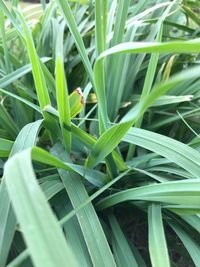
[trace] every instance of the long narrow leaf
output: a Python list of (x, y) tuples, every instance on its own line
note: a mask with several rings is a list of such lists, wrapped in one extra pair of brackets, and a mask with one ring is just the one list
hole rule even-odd
[[(23, 231), (24, 237), (29, 248), (31, 257), (36, 267), (49, 266), (49, 267), (60, 266), (78, 266), (74, 256), (67, 244), (61, 229), (50, 208), (36, 180), (32, 167), (30, 150), (27, 150), (12, 157), (5, 165), (5, 179), (7, 187), (15, 212)], [(15, 175), (13, 178), (13, 171)], [(26, 169), (24, 167), (25, 163)]]
[(64, 23), (60, 28), (58, 32), (58, 36), (56, 48), (56, 67), (55, 71), (56, 75), (56, 91), (57, 101), (59, 116), (60, 125), (62, 132), (64, 143), (66, 148), (68, 152), (70, 152), (71, 146), (71, 124), (70, 109), (67, 84), (64, 71), (63, 48), (63, 44), (62, 46), (63, 41), (64, 27)]
[(93, 73), (91, 65), (83, 42), (82, 38), (80, 34), (77, 26), (71, 9), (69, 4), (68, 0), (57, 0), (57, 1), (65, 19), (73, 37), (78, 50), (81, 56), (82, 60), (91, 82), (93, 82)]
[(123, 233), (117, 220), (113, 214), (112, 214), (108, 216), (110, 224), (112, 230), (113, 238), (113, 247), (114, 253), (117, 263), (119, 267), (121, 266), (127, 267), (131, 266), (135, 267), (139, 267), (137, 262), (126, 238)]
[(160, 202), (177, 204), (190, 205), (198, 206), (200, 199), (200, 192), (199, 179), (191, 179), (189, 180), (183, 180), (172, 182), (166, 182), (161, 184), (157, 184), (146, 186), (142, 186), (138, 188), (134, 188), (125, 190), (114, 194), (102, 200), (98, 203), (98, 208), (104, 209), (122, 202), (127, 201), (138, 200), (153, 201)]
[(32, 70), (35, 84), (36, 89), (39, 103), (41, 108), (43, 109), (45, 106), (50, 104), (50, 100), (49, 96), (48, 91), (44, 77), (41, 66), (34, 44), (31, 32), (26, 23), (24, 17), (20, 14), (22, 13), (18, 13), (25, 37), (29, 58), (32, 66)]
[[(5, 266), (5, 265), (12, 241), (14, 234), (17, 222), (16, 219), (11, 203), (10, 197), (9, 197), (4, 177), (0, 188), (0, 203), (1, 201), (0, 210), (0, 266)], [(10, 153), (10, 157), (11, 157), (18, 152), (33, 146), (36, 142), (36, 139), (43, 120), (39, 120), (37, 121), (29, 124), (22, 128), (14, 143), (14, 144)]]
[(162, 219), (161, 206), (160, 204), (150, 204), (148, 208), (148, 217), (149, 245), (149, 249), (151, 261), (153, 267), (159, 267), (161, 266), (166, 267), (170, 267), (170, 264), (168, 252), (165, 236)]
[[(115, 262), (107, 241), (104, 233), (100, 223), (93, 206), (90, 202), (89, 204), (77, 213), (77, 216), (86, 244), (94, 266), (99, 267), (116, 266)], [(71, 173), (63, 170), (58, 170), (66, 190), (68, 194), (72, 204), (75, 209), (83, 202), (88, 199), (88, 195), (84, 186), (81, 180), (81, 177), (76, 174)], [(55, 146), (54, 151), (56, 155), (62, 158), (65, 157), (64, 152), (61, 148)]]

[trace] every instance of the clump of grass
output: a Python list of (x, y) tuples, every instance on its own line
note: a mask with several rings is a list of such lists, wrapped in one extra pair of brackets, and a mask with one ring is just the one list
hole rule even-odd
[(199, 179), (200, 165), (199, 142), (199, 58), (200, 46), (198, 26), (199, 22), (197, 14), (200, 7), (197, 1), (140, 1), (126, 0), (112, 1), (106, 0), (84, 1), (52, 0), (48, 5), (43, 0), (41, 6), (31, 6), (26, 10), (21, 10), (18, 1), (12, 1), (8, 8), (6, 3), (0, 0), (0, 170), (1, 174), (0, 195), (0, 267), (18, 267), (93, 266), (97, 267), (132, 266), (140, 267), (199, 266), (200, 258), (200, 242), (199, 213), (200, 194)]

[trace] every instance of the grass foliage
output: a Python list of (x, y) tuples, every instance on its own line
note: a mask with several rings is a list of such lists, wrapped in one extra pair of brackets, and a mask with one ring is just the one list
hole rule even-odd
[(199, 61), (200, 45), (199, 20), (200, 5), (198, 0), (151, 1), (119, 0), (72, 1), (66, 0), (51, 0), (49, 4), (44, 1), (39, 5), (21, 6), (17, 0), (8, 2), (0, 0), (0, 193), (0, 267), (93, 267), (141, 267), (200, 266), (200, 145), (199, 126), (200, 70)]

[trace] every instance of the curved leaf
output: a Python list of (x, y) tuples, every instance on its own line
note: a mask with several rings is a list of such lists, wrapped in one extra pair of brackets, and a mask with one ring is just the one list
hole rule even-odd
[(5, 180), (8, 192), (11, 199), (13, 207), (22, 229), (24, 237), (29, 249), (31, 257), (36, 267), (40, 267), (44, 266), (48, 267), (61, 266), (65, 267), (70, 266), (79, 267), (72, 252), (67, 244), (61, 229), (50, 208), (47, 201), (38, 184), (32, 167), (30, 150), (26, 150), (10, 158), (5, 165)]

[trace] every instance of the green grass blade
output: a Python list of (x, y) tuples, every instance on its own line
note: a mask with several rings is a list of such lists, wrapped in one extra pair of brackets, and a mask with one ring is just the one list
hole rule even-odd
[(115, 14), (117, 7), (117, 0), (113, 0), (110, 6), (110, 8), (108, 14), (108, 19), (107, 23), (108, 25), (107, 30), (108, 36), (111, 32), (112, 34), (113, 23), (114, 25)]
[[(64, 188), (63, 183), (60, 181), (59, 176), (60, 175), (55, 174), (57, 175), (46, 176), (48, 177), (42, 177), (40, 180), (41, 187), (47, 199), (48, 200), (49, 200), (54, 197), (54, 196)], [(41, 180), (42, 178), (42, 182)]]
[(29, 101), (24, 98), (10, 92), (0, 88), (0, 92), (13, 98), (21, 102), (35, 110), (39, 113), (42, 113), (41, 109), (40, 108), (40, 107)]
[(118, 4), (116, 17), (116, 21), (115, 23), (113, 37), (111, 43), (112, 46), (117, 45), (115, 44), (121, 43), (123, 39), (123, 35), (125, 30), (125, 25), (128, 13), (128, 9), (130, 2), (130, 0), (120, 0)]
[(37, 162), (42, 163), (49, 165), (66, 170), (66, 171), (70, 171), (74, 173), (76, 173), (82, 176), (86, 179), (93, 184), (98, 187), (103, 185), (107, 179), (107, 176), (100, 172), (91, 170), (86, 173), (85, 172), (85, 168), (82, 166), (73, 164), (68, 162), (64, 162), (55, 157), (45, 150), (42, 149), (38, 147), (33, 147), (31, 150), (32, 159)]
[(1, 203), (0, 208), (0, 255), (0, 266), (4, 267), (6, 263), (8, 255), (10, 250), (11, 244), (13, 239), (16, 226), (16, 218), (11, 205), (10, 197), (9, 197), (5, 182), (5, 179), (3, 179), (0, 189), (0, 199)]
[(36, 48), (37, 51), (40, 51), (40, 47), (41, 49), (43, 45), (42, 44), (42, 38), (45, 34), (46, 32), (46, 28), (47, 28), (49, 23), (50, 23), (51, 18), (54, 13), (56, 9), (56, 3), (55, 1), (51, 1), (48, 6), (44, 13), (44, 14), (41, 19), (42, 29), (40, 33), (39, 32), (39, 36)]
[[(115, 262), (107, 241), (104, 233), (98, 218), (92, 204), (90, 203), (77, 213), (77, 217), (79, 221), (86, 244), (93, 263), (93, 266), (98, 267), (116, 266)], [(59, 173), (63, 182), (72, 204), (75, 209), (81, 204), (88, 199), (88, 195), (84, 186), (81, 180), (81, 177), (75, 174), (61, 170), (58, 170)], [(54, 152), (55, 150), (56, 156), (60, 157), (65, 158), (65, 152), (61, 148), (55, 147)]]
[[(106, 14), (107, 4), (107, 0), (105, 1), (104, 1), (99, 0), (95, 1), (95, 24), (96, 50), (96, 54), (97, 56), (105, 50), (106, 46), (106, 40), (107, 24)], [(104, 61), (102, 61), (100, 65), (99, 72), (99, 76), (102, 82), (102, 90), (104, 93), (104, 97), (106, 100), (105, 87), (105, 68)], [(99, 126), (100, 133), (103, 133), (108, 127), (107, 109), (106, 111), (105, 109), (105, 114), (106, 114), (104, 118), (101, 117), (101, 113), (99, 116), (100, 121)]]
[(161, 206), (160, 204), (150, 204), (148, 207), (148, 223), (149, 243), (149, 249), (151, 261), (153, 267), (161, 267), (159, 266), (166, 267), (170, 267), (170, 264), (168, 252), (165, 236), (162, 219)]
[(33, 39), (30, 30), (27, 25), (24, 18), (21, 13), (18, 12), (18, 16), (20, 20), (23, 29), (24, 35), (29, 57), (32, 67), (32, 69), (35, 85), (39, 103), (41, 108), (43, 109), (46, 105), (50, 105), (50, 100), (49, 96), (48, 91), (42, 70), (39, 58), (36, 52)]
[(63, 44), (64, 24), (63, 24), (58, 31), (56, 49), (56, 65), (55, 69), (56, 79), (56, 89), (57, 103), (59, 115), (59, 120), (63, 138), (64, 144), (68, 152), (70, 152), (71, 148), (71, 124), (70, 107), (69, 103), (68, 90), (65, 75), (63, 61), (64, 63), (63, 54)]
[(161, 97), (151, 106), (160, 106), (174, 104), (184, 102), (191, 101), (193, 97), (193, 95), (183, 95), (177, 96), (169, 95), (165, 95)]
[[(23, 234), (30, 252), (31, 257), (36, 267), (49, 266), (49, 267), (60, 266), (78, 266), (74, 256), (67, 244), (61, 229), (50, 208), (38, 184), (32, 167), (30, 150), (26, 150), (26, 151), (19, 153), (8, 160), (5, 166), (5, 179), (8, 191), (17, 217), (22, 228)], [(13, 180), (13, 171), (15, 175)], [(26, 169), (23, 167), (25, 163)]]
[(35, 145), (37, 141), (37, 137), (39, 133), (43, 120), (41, 119), (42, 120), (38, 120), (32, 123), (30, 123), (23, 127), (16, 139), (12, 149), (10, 157), (21, 151), (34, 146)]
[[(111, 186), (124, 177), (129, 172), (127, 171), (121, 174), (110, 182), (105, 185), (100, 189), (92, 195), (85, 200), (87, 201), (85, 201), (75, 209), (70, 212), (66, 215), (60, 220), (60, 225), (63, 225), (71, 219), (72, 217), (76, 215), (78, 211), (79, 211), (96, 198), (109, 188)], [(19, 257), (19, 261), (24, 260), (25, 257), (26, 259), (29, 254), (28, 253), (28, 249), (26, 249), (23, 253), (22, 257), (21, 254), (16, 258), (16, 261), (14, 259), (13, 264), (11, 263), (9, 267), (16, 267), (15, 262), (17, 262)], [(52, 196), (52, 193), (49, 194), (48, 191), (45, 191), (45, 194), (48, 199)], [(60, 188), (63, 189), (63, 184), (59, 183), (61, 184)], [(53, 191), (56, 192), (57, 192), (57, 190)], [(142, 265), (146, 266), (145, 264)], [(42, 188), (44, 188), (43, 185)], [(141, 259), (140, 256), (139, 258)]]
[[(6, 187), (5, 179), (3, 178), (0, 189), (0, 201), (1, 205), (0, 206), (0, 266), (5, 266), (5, 265), (12, 241), (14, 235), (16, 224), (17, 224), (15, 215), (13, 209), (11, 205), (11, 201)], [(34, 145), (35, 145), (37, 136), (43, 120), (39, 120), (37, 121), (29, 124), (22, 128), (22, 129), (16, 139), (13, 146), (11, 151), (10, 156), (11, 157), (18, 152), (23, 150)]]
[(188, 205), (166, 205), (162, 207), (166, 209), (167, 209), (175, 213), (180, 216), (187, 215), (193, 216), (194, 215), (198, 214), (200, 211), (200, 210), (198, 206)]
[(123, 139), (125, 142), (129, 142), (137, 145), (161, 155), (166, 158), (180, 166), (191, 174), (193, 175), (193, 177), (199, 178), (200, 158), (200, 154), (195, 149), (191, 148), (187, 145), (168, 137), (155, 133), (146, 130), (135, 128), (131, 128), (128, 132)]
[[(73, 218), (63, 225), (63, 229), (68, 241), (68, 243), (72, 249), (72, 250), (76, 252), (76, 258), (78, 262), (80, 262), (82, 267), (91, 267), (93, 266), (85, 243), (79, 223), (77, 218), (75, 217)], [(61, 199), (64, 201), (60, 203), (60, 199), (58, 202), (59, 202), (56, 206), (56, 211), (59, 215), (60, 219), (61, 218), (70, 212), (73, 208), (70, 202), (68, 197), (65, 196)]]
[(68, 0), (57, 0), (58, 3), (61, 10), (66, 21), (70, 31), (74, 39), (76, 45), (81, 57), (86, 70), (91, 82), (93, 83), (93, 73), (91, 65), (83, 42), (82, 38), (80, 34), (77, 26), (71, 9), (69, 4)]
[(16, 267), (20, 266), (21, 263), (22, 265), (26, 258), (29, 256), (29, 252), (27, 249), (25, 250), (11, 262), (5, 267)]
[(18, 23), (17, 22), (15, 18), (8, 8), (5, 2), (6, 1), (0, 0), (0, 7), (3, 12), (8, 18), (13, 25), (19, 32), (21, 35), (22, 33), (21, 28), (20, 28)]
[(116, 259), (117, 265), (117, 266), (122, 267), (122, 266), (127, 267), (131, 266), (135, 267), (139, 267), (137, 262), (126, 238), (123, 233), (117, 220), (113, 214), (112, 214), (108, 217), (112, 231), (113, 237), (113, 245), (114, 255)]
[(107, 20), (106, 18), (107, 14), (107, 4), (108, 6), (107, 0), (106, 1), (96, 0), (95, 3), (95, 28), (96, 46), (96, 50), (97, 48), (96, 54), (98, 55), (104, 51), (106, 47)]
[(63, 224), (76, 215), (76, 213), (100, 195), (110, 187), (120, 180), (121, 179), (128, 174), (129, 171), (125, 171), (125, 172), (121, 174), (105, 185), (87, 199), (75, 209), (68, 214), (64, 217), (62, 218), (61, 223), (62, 224)]
[[(109, 100), (107, 107), (108, 105), (108, 113), (109, 117), (111, 120), (115, 119), (115, 115), (116, 115), (115, 109), (110, 107), (113, 107), (113, 104), (118, 106), (118, 102), (116, 105), (116, 100), (120, 94), (121, 94), (120, 89), (118, 86), (121, 81), (121, 74), (120, 76), (123, 66), (123, 60), (124, 60), (123, 56), (120, 56), (116, 57), (110, 57), (107, 66), (107, 74), (106, 91), (107, 99), (112, 100), (112, 105)], [(127, 19), (129, 4), (130, 4), (130, 0), (119, 0), (118, 3), (117, 10), (115, 18), (114, 30), (113, 35), (111, 42), (111, 46), (113, 46), (122, 42), (124, 37), (126, 19)]]
[(200, 198), (199, 179), (192, 179), (188, 180), (183, 180), (170, 182), (166, 182), (161, 184), (156, 184), (152, 185), (142, 186), (138, 188), (129, 189), (119, 192), (105, 198), (98, 203), (97, 207), (100, 209), (104, 209), (125, 201), (142, 200), (147, 201), (151, 201), (178, 204), (187, 205), (192, 206), (190, 205), (198, 206), (199, 204)]
[(132, 123), (127, 123), (118, 125), (112, 127), (102, 134), (93, 147), (86, 162), (86, 168), (91, 168), (95, 166), (100, 162), (108, 155), (111, 153), (114, 148), (118, 145), (121, 140), (121, 139), (128, 130), (131, 127)]
[(5, 67), (6, 73), (9, 73), (10, 71), (10, 62), (8, 49), (6, 37), (5, 30), (5, 21), (4, 14), (1, 10), (0, 13), (0, 29), (2, 40), (2, 44), (4, 51), (4, 55)]

